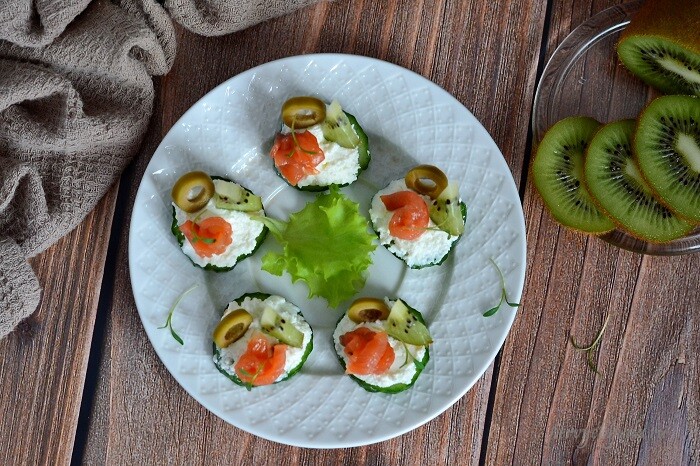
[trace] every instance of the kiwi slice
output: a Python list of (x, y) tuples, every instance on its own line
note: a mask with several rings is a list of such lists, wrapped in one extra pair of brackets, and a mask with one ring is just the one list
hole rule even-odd
[(322, 128), (323, 134), (326, 140), (335, 142), (341, 146), (347, 148), (355, 148), (359, 146), (360, 142), (360, 138), (353, 128), (348, 118), (337, 101), (333, 100), (326, 110), (325, 119), (322, 124)]
[(631, 148), (635, 129), (635, 120), (622, 120), (605, 125), (595, 134), (588, 147), (585, 162), (585, 179), (589, 192), (600, 207), (624, 230), (634, 236), (649, 242), (665, 242), (685, 235), (692, 230), (693, 225), (681, 219), (654, 197), (651, 189), (641, 175), (634, 160)]
[(220, 179), (214, 179), (214, 184), (215, 188), (214, 199), (215, 206), (222, 209), (239, 211), (244, 212), (256, 212), (263, 209), (261, 197), (254, 194), (237, 183)]
[(459, 236), (464, 232), (465, 224), (465, 219), (463, 218), (459, 196), (458, 187), (453, 183), (449, 183), (447, 187), (429, 204), (429, 214), (434, 223), (442, 230), (453, 236)]
[(628, 69), (642, 80), (665, 93), (672, 94), (689, 94), (700, 95), (700, 21), (700, 3), (696, 0), (681, 2), (674, 0), (647, 0), (621, 35), (617, 48), (619, 58)]
[(634, 139), (634, 148), (641, 172), (661, 201), (681, 216), (696, 223), (700, 223), (700, 97), (674, 95), (660, 97), (651, 102), (640, 114)]
[(545, 134), (537, 149), (532, 165), (533, 182), (552, 216), (564, 226), (588, 233), (601, 234), (613, 230), (616, 226), (606, 215), (599, 210), (582, 182), (585, 150), (601, 123), (589, 117), (577, 116), (563, 119), (552, 126)]
[(301, 348), (303, 343), (303, 333), (297, 329), (294, 325), (288, 322), (270, 307), (265, 307), (260, 319), (260, 324), (263, 332), (277, 339), (281, 342), (297, 348)]
[(415, 345), (424, 346), (432, 343), (432, 339), (428, 330), (424, 323), (419, 320), (409, 309), (409, 307), (400, 300), (397, 299), (392, 307), (386, 322), (386, 330), (387, 334), (405, 343)]

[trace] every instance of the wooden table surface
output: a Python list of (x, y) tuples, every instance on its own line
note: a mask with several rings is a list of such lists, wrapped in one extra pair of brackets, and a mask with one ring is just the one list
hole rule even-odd
[[(700, 301), (700, 254), (658, 258), (624, 251), (605, 242), (561, 229), (545, 211), (527, 176), (532, 142), (529, 121), (537, 80), (554, 49), (575, 26), (619, 0), (482, 1), (424, 0), (341, 0), (321, 3), (229, 36), (205, 39), (178, 27), (178, 55), (170, 74), (156, 80), (156, 108), (143, 148), (118, 183), (80, 226), (32, 262), (44, 288), (41, 308), (0, 344), (0, 464), (167, 464), (538, 464), (697, 464), (700, 451), (700, 319), (696, 310)], [(127, 235), (136, 190), (150, 157), (165, 134), (191, 105), (222, 81), (252, 67), (281, 57), (316, 52), (337, 52), (364, 55), (392, 62), (421, 74), (454, 95), (482, 122), (502, 151), (521, 193), (527, 226), (527, 277), (521, 306), (501, 353), (472, 389), (447, 411), (418, 429), (383, 443), (341, 450), (300, 449), (263, 440), (225, 423), (202, 407), (179, 386), (159, 360), (146, 337), (135, 306), (128, 274)], [(599, 348), (593, 355), (601, 373), (597, 377), (567, 339), (570, 333), (582, 341), (592, 340), (607, 315), (610, 319)]]

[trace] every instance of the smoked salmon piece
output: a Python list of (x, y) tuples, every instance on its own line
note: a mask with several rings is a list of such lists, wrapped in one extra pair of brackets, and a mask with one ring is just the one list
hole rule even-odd
[(246, 350), (237, 361), (234, 368), (237, 375), (241, 381), (255, 386), (268, 385), (273, 383), (283, 374), (285, 366), (287, 345), (283, 344), (272, 344), (269, 339), (259, 332), (256, 332), (248, 342)]
[(401, 239), (412, 240), (419, 238), (425, 231), (429, 224), (430, 216), (427, 204), (421, 196), (415, 192), (410, 190), (405, 190), (386, 195), (382, 195), (380, 198), (387, 209), (393, 213), (389, 225), (389, 233), (393, 236)]
[(179, 226), (180, 229), (200, 257), (210, 257), (215, 254), (222, 254), (232, 242), (232, 227), (227, 221), (220, 217), (208, 217), (197, 223), (188, 220)]
[(294, 133), (290, 133), (285, 135), (279, 134), (275, 137), (275, 142), (271, 150), (271, 155), (278, 170), (292, 185), (296, 186), (299, 181), (308, 175), (318, 173), (316, 166), (324, 160), (325, 156), (318, 143), (318, 141), (314, 135), (308, 131)]
[(341, 336), (339, 341), (344, 347), (344, 351), (348, 359), (346, 366), (346, 374), (363, 375), (373, 374), (377, 375), (385, 373), (391, 366), (395, 358), (395, 353), (389, 342), (386, 332), (380, 331), (374, 331), (366, 327), (358, 327), (358, 328)]

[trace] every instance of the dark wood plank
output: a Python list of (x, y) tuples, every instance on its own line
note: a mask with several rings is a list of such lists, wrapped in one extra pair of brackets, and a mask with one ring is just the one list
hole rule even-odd
[[(562, 229), (549, 216), (529, 182), (524, 205), (528, 230), (528, 271), (523, 305), (503, 351), (486, 458), (487, 464), (535, 463), (548, 464), (687, 464), (697, 460), (700, 426), (698, 422), (698, 347), (700, 328), (695, 307), (700, 295), (700, 280), (694, 271), (700, 264), (700, 255), (659, 258), (623, 251), (598, 239)], [(582, 2), (554, 1), (547, 55), (579, 23), (615, 2)], [(600, 347), (593, 355), (601, 374), (597, 375), (587, 367), (585, 354), (574, 349), (568, 338), (571, 332), (579, 342), (591, 342), (607, 317), (609, 322)], [(607, 96), (600, 96), (601, 103), (608, 102)]]
[[(519, 181), (527, 133), (527, 115), (534, 89), (534, 79), (544, 19), (544, 6), (530, 1), (499, 2), (419, 1), (415, 2), (348, 0), (318, 5), (223, 38), (201, 38), (179, 29), (178, 56), (174, 69), (161, 81), (158, 106), (146, 145), (125, 183), (131, 183), (128, 205), (132, 205), (139, 180), (152, 153), (160, 139), (188, 107), (222, 80), (263, 62), (290, 55), (313, 52), (342, 52), (366, 55), (391, 61), (419, 72), (458, 97), (483, 122), (499, 144)], [(177, 385), (153, 352), (139, 321), (128, 279), (127, 234), (129, 213), (124, 223), (118, 259), (114, 295), (102, 350), (98, 380), (84, 460), (92, 464), (125, 464), (165, 462), (197, 464), (256, 464), (263, 461), (284, 464), (418, 464), (478, 464), (492, 372), (490, 368), (472, 390), (447, 412), (413, 432), (381, 444), (337, 451), (299, 449), (272, 443), (237, 430), (207, 412)]]
[(71, 458), (93, 330), (117, 192), (115, 185), (92, 212), (77, 228), (46, 251), (30, 261), (43, 288), (41, 304), (37, 311), (0, 343), (0, 410), (0, 436), (3, 440), (0, 452), (0, 464), (68, 464)]

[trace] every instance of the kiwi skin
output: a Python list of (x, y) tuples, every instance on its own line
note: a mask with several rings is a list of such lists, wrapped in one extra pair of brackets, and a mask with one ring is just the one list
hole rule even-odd
[[(681, 217), (695, 224), (700, 224), (700, 172), (695, 164), (687, 162), (677, 151), (677, 134), (687, 134), (694, 129), (696, 146), (700, 136), (700, 98), (695, 96), (677, 95), (659, 97), (651, 102), (639, 115), (634, 138), (634, 151), (637, 162), (643, 176), (660, 201)], [(667, 168), (672, 159), (677, 159), (685, 167), (683, 178), (670, 180), (663, 175), (669, 175), (664, 169), (678, 171), (676, 167)], [(673, 127), (669, 133), (669, 126)], [(688, 191), (695, 188), (695, 192)]]
[[(617, 45), (618, 56), (623, 64), (634, 74), (648, 84), (668, 94), (691, 94), (700, 95), (700, 84), (693, 85), (679, 77), (660, 76), (647, 68), (646, 59), (653, 59), (653, 55), (640, 55), (640, 46), (657, 50), (659, 48), (666, 49), (671, 56), (681, 55), (700, 67), (700, 1), (690, 0), (680, 2), (676, 0), (647, 0), (633, 18), (628, 27), (623, 30)], [(696, 68), (695, 72), (700, 73), (700, 68)]]
[(597, 206), (615, 222), (620, 229), (637, 238), (652, 243), (664, 243), (685, 235), (693, 229), (692, 223), (686, 222), (675, 215), (655, 197), (636, 166), (631, 149), (636, 122), (630, 119), (612, 122), (605, 125), (598, 130), (589, 143), (586, 155), (584, 177), (588, 190)]

